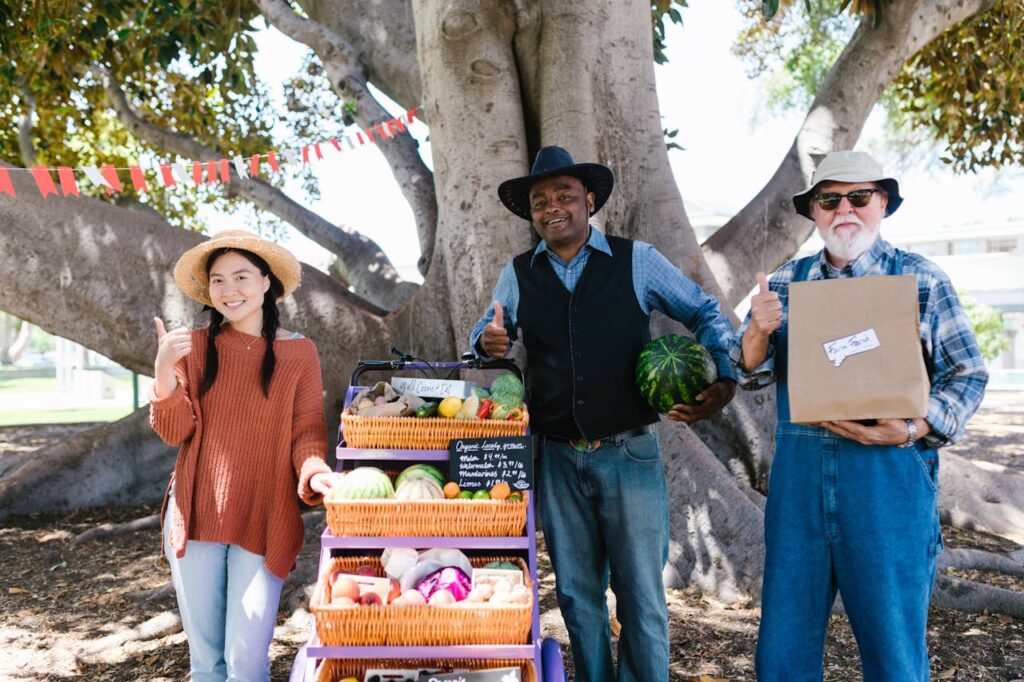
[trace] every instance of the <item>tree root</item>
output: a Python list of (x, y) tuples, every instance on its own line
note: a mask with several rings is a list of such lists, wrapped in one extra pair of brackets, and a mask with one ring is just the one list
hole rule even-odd
[(160, 527), (160, 514), (155, 514), (118, 524), (105, 523), (83, 532), (71, 540), (70, 547), (74, 548), (84, 543), (95, 540), (106, 539), (141, 530), (148, 530)]
[(1024, 593), (984, 584), (951, 576), (938, 574), (931, 602), (938, 607), (953, 609), (969, 613), (998, 613), (1007, 615), (1020, 620), (1024, 620)]
[(953, 568), (963, 570), (972, 570), (995, 571), (1012, 576), (1024, 576), (1024, 564), (1004, 555), (975, 549), (948, 549), (938, 558), (937, 567), (940, 572), (947, 568)]
[(941, 456), (939, 496), (940, 517), (943, 523), (956, 527), (982, 531), (1001, 536), (1024, 545), (1024, 474), (1008, 471), (991, 471), (955, 454), (943, 452)]
[(174, 588), (172, 583), (168, 581), (154, 588), (130, 592), (124, 595), (126, 599), (134, 601), (155, 601), (174, 594)]
[(95, 657), (109, 650), (133, 641), (146, 641), (163, 637), (180, 632), (182, 628), (181, 620), (177, 610), (168, 610), (153, 617), (133, 628), (111, 634), (88, 643), (76, 654), (76, 660), (82, 663), (92, 663)]

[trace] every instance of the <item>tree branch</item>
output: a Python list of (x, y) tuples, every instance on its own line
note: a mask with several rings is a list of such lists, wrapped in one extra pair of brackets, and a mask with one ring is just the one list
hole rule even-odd
[[(327, 77), (333, 90), (341, 99), (355, 103), (355, 119), (361, 127), (368, 128), (391, 117), (367, 89), (367, 72), (358, 55), (343, 37), (318, 22), (300, 17), (284, 0), (255, 0), (266, 20), (287, 36), (310, 47), (324, 64)], [(432, 256), (436, 232), (438, 211), (432, 174), (419, 155), (417, 141), (406, 131), (377, 146), (390, 165), (403, 194), (413, 210), (421, 249), (420, 272), (426, 275)]]
[[(345, 281), (352, 285), (358, 295), (387, 310), (393, 310), (407, 301), (418, 288), (415, 284), (403, 281), (380, 247), (373, 241), (349, 227), (334, 225), (290, 198), (282, 191), (259, 178), (241, 179), (230, 166), (232, 181), (224, 187), (229, 194), (243, 197), (262, 209), (274, 214), (337, 256)], [(219, 151), (210, 149), (195, 140), (148, 122), (132, 107), (120, 85), (110, 73), (97, 67), (102, 77), (108, 101), (122, 122), (132, 133), (155, 147), (192, 159), (210, 159), (224, 157)]]
[(24, 107), (22, 115), (19, 120), (18, 131), (19, 150), (25, 167), (29, 168), (37, 164), (37, 156), (32, 137), (33, 125), (33, 118), (35, 111), (35, 99), (31, 90), (26, 84), (22, 90), (24, 101)]
[[(951, 26), (991, 8), (997, 0), (965, 0), (956, 4), (938, 0), (908, 1), (888, 4), (881, 25), (873, 30), (863, 22), (820, 85), (813, 103), (792, 145), (767, 185), (735, 216), (704, 243), (703, 251), (725, 294), (722, 307), (733, 308), (753, 287), (757, 270), (774, 271), (794, 253), (811, 233), (814, 224), (794, 212), (790, 197), (804, 188), (819, 161), (831, 150), (852, 148), (859, 138), (864, 122), (883, 91), (899, 73), (907, 59)], [(751, 248), (751, 242), (760, 244), (764, 240), (766, 249)]]

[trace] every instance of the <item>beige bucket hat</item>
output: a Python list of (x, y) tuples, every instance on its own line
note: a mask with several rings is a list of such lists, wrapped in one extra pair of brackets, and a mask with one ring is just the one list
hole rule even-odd
[(223, 248), (230, 248), (248, 251), (257, 255), (266, 261), (273, 273), (283, 285), (283, 293), (279, 300), (287, 297), (297, 289), (301, 281), (301, 265), (290, 251), (254, 233), (244, 230), (224, 230), (212, 236), (206, 241), (186, 251), (179, 259), (174, 268), (174, 277), (177, 284), (185, 294), (194, 300), (208, 306), (213, 306), (209, 296), (209, 282), (207, 274), (207, 259), (213, 251)]
[(810, 185), (806, 190), (792, 197), (793, 204), (798, 214), (813, 220), (810, 210), (810, 201), (818, 184), (828, 181), (853, 183), (866, 182), (874, 182), (880, 185), (888, 194), (886, 209), (886, 216), (892, 215), (898, 208), (903, 200), (899, 193), (899, 186), (894, 178), (886, 176), (878, 162), (865, 152), (855, 151), (833, 151), (824, 158), (813, 173)]

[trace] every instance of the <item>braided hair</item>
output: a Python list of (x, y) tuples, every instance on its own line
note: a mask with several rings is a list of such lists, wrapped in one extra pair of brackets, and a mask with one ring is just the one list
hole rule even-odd
[[(264, 296), (262, 307), (263, 314), (262, 335), (267, 341), (261, 369), (261, 384), (264, 395), (269, 396), (269, 388), (276, 364), (276, 359), (273, 344), (280, 324), (277, 300), (284, 293), (284, 287), (263, 258), (249, 251), (236, 248), (220, 248), (211, 252), (206, 262), (207, 279), (214, 263), (219, 257), (229, 252), (235, 252), (247, 259), (258, 268), (261, 274), (268, 277), (270, 281), (270, 287)], [(224, 327), (224, 316), (214, 308), (210, 307), (206, 361), (203, 378), (199, 393), (200, 398), (212, 387), (218, 372), (218, 355), (214, 340)]]

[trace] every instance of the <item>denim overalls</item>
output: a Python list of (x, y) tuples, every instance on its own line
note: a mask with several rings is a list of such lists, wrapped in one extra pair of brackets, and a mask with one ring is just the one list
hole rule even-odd
[[(937, 509), (938, 451), (928, 447), (922, 438), (909, 448), (863, 445), (820, 428), (790, 422), (786, 364), (788, 324), (778, 331), (775, 351), (778, 415), (774, 461), (771, 468), (765, 518), (766, 559), (762, 595), (762, 615), (756, 655), (757, 678), (763, 682), (822, 681), (823, 654), (827, 624), (838, 589), (858, 644), (865, 682), (921, 682), (929, 679), (929, 663), (925, 638), (928, 607), (935, 575), (936, 556), (943, 550)], [(793, 281), (806, 281), (812, 257), (799, 264)], [(898, 250), (891, 274), (902, 274), (902, 255)]]

